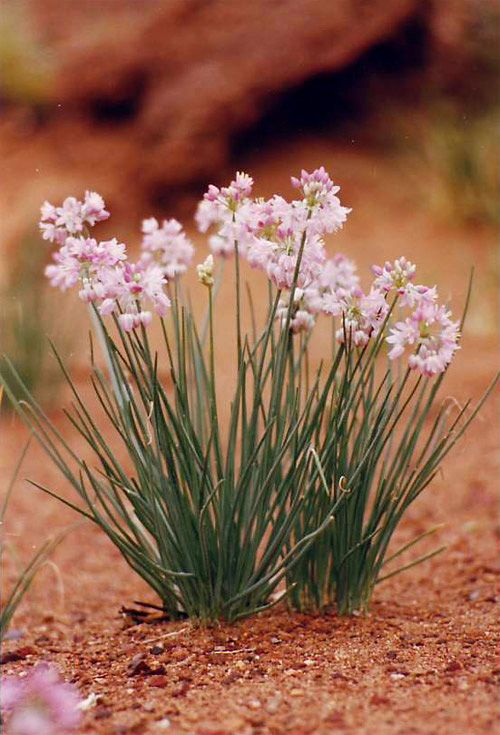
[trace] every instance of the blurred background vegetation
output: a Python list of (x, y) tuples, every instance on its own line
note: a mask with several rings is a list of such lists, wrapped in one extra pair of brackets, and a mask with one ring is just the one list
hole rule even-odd
[[(9, 360), (24, 383), (43, 405), (50, 408), (53, 402), (57, 398), (63, 378), (61, 371), (49, 346), (49, 339), (57, 343), (60, 353), (69, 365), (75, 343), (75, 333), (72, 329), (71, 304), (66, 304), (61, 312), (61, 294), (52, 291), (41, 275), (43, 271), (45, 258), (44, 249), (40, 247), (38, 233), (34, 232), (21, 237), (10, 259), (6, 277), (0, 296), (1, 341), (0, 374), (8, 383), (12, 391), (17, 395), (19, 391), (11, 377), (11, 373), (5, 359)], [(5, 411), (9, 410), (10, 402), (4, 401), (0, 406)]]

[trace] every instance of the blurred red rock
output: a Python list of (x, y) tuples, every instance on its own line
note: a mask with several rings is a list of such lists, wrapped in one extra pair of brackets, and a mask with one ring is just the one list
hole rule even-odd
[[(177, 0), (135, 3), (82, 0), (71, 10), (58, 0), (42, 0), (35, 10), (42, 25), (55, 29), (62, 4), (70, 34), (75, 40), (69, 47), (66, 39), (58, 38), (62, 61), (55, 80), (56, 98), (65, 105), (65, 114), (88, 115), (115, 127), (114, 145), (123, 150), (123, 173), (147, 190), (185, 184), (209, 176), (228, 159), (231, 136), (258, 120), (275, 94), (295, 86), (316, 74), (340, 69), (351, 63), (373, 45), (388, 37), (421, 6), (420, 0), (288, 0), (236, 2), (225, 0)], [(107, 31), (77, 34), (78, 21), (98, 27), (95, 15), (102, 15)], [(138, 147), (142, 154), (130, 158), (124, 139)]]

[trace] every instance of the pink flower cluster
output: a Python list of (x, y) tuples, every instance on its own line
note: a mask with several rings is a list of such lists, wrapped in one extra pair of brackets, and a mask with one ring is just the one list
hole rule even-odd
[(86, 225), (92, 227), (98, 222), (105, 220), (110, 216), (106, 210), (103, 198), (95, 192), (86, 191), (83, 202), (73, 197), (67, 197), (60, 207), (55, 207), (46, 200), (41, 208), (41, 218), (40, 227), (43, 239), (60, 244), (64, 243), (68, 235), (75, 235), (81, 233)]
[(262, 270), (279, 289), (291, 289), (300, 256), (297, 283), (298, 288), (306, 288), (317, 280), (326, 260), (323, 236), (341, 228), (350, 210), (342, 206), (336, 194), (340, 188), (334, 185), (323, 167), (310, 174), (303, 170), (300, 179), (292, 179), (292, 183), (302, 191), (303, 198), (289, 202), (282, 197), (276, 195), (267, 200), (251, 198), (253, 181), (248, 175), (238, 173), (235, 180), (226, 188), (220, 189), (210, 186), (198, 208), (196, 218), (200, 230), (205, 233), (212, 226), (216, 232), (208, 239), (213, 254), (228, 256), (234, 252), (237, 242), (239, 254), (246, 258), (251, 266)]
[[(438, 304), (437, 289), (414, 283), (416, 266), (404, 257), (373, 268), (374, 278), (368, 291), (362, 290), (354, 261), (341, 254), (327, 258), (324, 237), (342, 228), (351, 209), (342, 206), (337, 195), (339, 190), (322, 166), (310, 173), (304, 170), (298, 178), (292, 178), (292, 184), (300, 193), (300, 198), (289, 201), (278, 195), (265, 199), (253, 197), (253, 179), (240, 171), (226, 188), (210, 185), (198, 207), (195, 217), (199, 230), (210, 233), (209, 244), (213, 255), (228, 257), (236, 251), (250, 266), (263, 272), (280, 292), (276, 318), (294, 334), (311, 331), (319, 314), (336, 318), (336, 341), (363, 347), (382, 330), (389, 347), (389, 359), (407, 358), (409, 368), (428, 376), (444, 371), (458, 348), (459, 326), (445, 307)], [(45, 272), (53, 285), (64, 290), (78, 285), (80, 298), (95, 305), (102, 316), (116, 313), (125, 331), (149, 324), (153, 311), (163, 316), (171, 305), (165, 290), (166, 282), (185, 273), (193, 258), (194, 248), (177, 220), (143, 220), (141, 254), (136, 264), (128, 261), (125, 245), (114, 239), (100, 242), (90, 236), (89, 228), (108, 217), (102, 196), (87, 191), (82, 202), (69, 196), (59, 208), (44, 202), (40, 227), (44, 238), (59, 246)], [(198, 270), (201, 283), (213, 284), (213, 263), (207, 260)], [(398, 321), (392, 319), (396, 309), (406, 311)]]
[[(391, 360), (402, 358), (408, 351), (407, 362), (409, 368), (429, 377), (444, 371), (459, 348), (459, 323), (451, 320), (451, 312), (438, 303), (437, 288), (413, 284), (416, 266), (403, 257), (392, 262), (386, 262), (383, 267), (373, 265), (374, 279), (368, 292), (361, 290), (354, 262), (339, 253), (333, 258), (326, 261), (318, 277), (306, 289), (295, 289), (293, 304), (290, 310), (289, 329), (294, 334), (312, 329), (318, 314), (322, 313), (337, 318), (336, 340), (340, 343), (348, 341), (358, 347), (363, 347), (384, 328), (386, 341), (390, 347), (388, 355)], [(391, 293), (395, 299), (398, 307), (409, 310), (409, 315), (403, 320), (392, 322), (388, 319), (391, 306), (388, 298)], [(287, 322), (290, 299), (286, 292), (280, 301), (276, 317), (284, 326)]]
[(235, 180), (231, 182), (229, 186), (220, 189), (214, 185), (210, 185), (202, 200), (199, 204), (195, 216), (199, 231), (205, 233), (213, 227), (214, 232), (209, 238), (209, 245), (213, 253), (220, 256), (227, 257), (233, 254), (237, 243), (240, 255), (245, 255), (246, 247), (251, 238), (251, 233), (247, 227), (247, 223), (253, 203), (250, 198), (253, 186), (253, 180), (248, 174), (237, 172)]
[(185, 273), (192, 260), (194, 253), (194, 247), (183, 231), (182, 225), (175, 219), (164, 220), (161, 227), (155, 218), (150, 218), (143, 221), (142, 228), (143, 236), (142, 245), (142, 261), (154, 260), (160, 265), (166, 278), (172, 279)]
[(378, 334), (384, 322), (390, 307), (382, 293), (373, 288), (366, 294), (360, 287), (355, 287), (348, 291), (339, 294), (331, 293), (325, 294), (324, 299), (323, 311), (328, 315), (339, 317), (339, 327), (336, 332), (336, 338), (339, 343), (352, 340), (355, 346), (362, 347), (366, 345), (370, 339)]
[[(291, 310), (290, 330), (294, 333), (309, 331), (314, 327), (317, 315), (321, 313), (330, 314), (334, 313), (339, 314), (341, 310), (340, 306), (341, 300), (356, 289), (359, 283), (355, 263), (342, 254), (338, 254), (324, 262), (317, 276), (306, 289), (296, 288), (294, 294), (294, 304)], [(288, 292), (284, 291), (279, 303), (276, 317), (285, 326), (287, 319), (287, 312), (290, 301)]]
[[(447, 308), (437, 303), (437, 289), (411, 283), (416, 271), (415, 266), (403, 257), (382, 267), (374, 266), (375, 279), (367, 293), (360, 288), (354, 262), (339, 253), (335, 258), (327, 261), (315, 283), (307, 288), (295, 290), (293, 306), (290, 311), (289, 328), (292, 333), (312, 330), (318, 314), (322, 313), (337, 318), (336, 340), (340, 343), (348, 341), (359, 347), (363, 347), (384, 328), (387, 332), (385, 338), (390, 348), (388, 355), (391, 360), (402, 358), (409, 351), (407, 358), (408, 367), (426, 376), (431, 376), (444, 371), (459, 348), (459, 323), (451, 320), (451, 314)], [(391, 307), (387, 297), (392, 293), (398, 306), (409, 311), (405, 319), (392, 323), (387, 319)], [(276, 318), (284, 325), (287, 321), (290, 298), (287, 294), (280, 299)]]
[(426, 376), (431, 376), (443, 372), (451, 361), (458, 347), (459, 331), (459, 322), (452, 321), (450, 312), (443, 305), (439, 305), (432, 297), (436, 289), (432, 289), (419, 300), (411, 314), (403, 321), (398, 321), (391, 329), (386, 341), (393, 347), (389, 352), (389, 359), (395, 359), (404, 355), (408, 346), (413, 350), (408, 358), (408, 366)]
[(78, 728), (81, 717), (79, 706), (81, 701), (77, 690), (74, 686), (60, 681), (55, 670), (43, 665), (35, 667), (25, 678), (7, 677), (1, 681), (0, 696), (1, 708), (5, 726), (5, 735), (63, 735)]
[[(337, 340), (342, 343), (348, 334), (356, 346), (363, 346), (384, 327), (387, 332), (385, 339), (391, 347), (388, 355), (391, 360), (403, 357), (410, 348), (407, 360), (408, 366), (426, 376), (432, 376), (445, 370), (459, 346), (459, 323), (451, 320), (451, 312), (437, 302), (438, 297), (437, 288), (413, 284), (417, 266), (403, 257), (392, 262), (386, 262), (383, 267), (373, 266), (375, 278), (368, 293), (363, 292), (357, 282), (345, 280), (340, 287), (323, 291), (321, 312), (341, 318), (341, 325), (336, 334)], [(406, 319), (387, 323), (390, 307), (388, 299), (391, 293), (397, 306), (410, 312)], [(355, 272), (351, 267), (348, 273), (352, 279), (356, 278)]]
[(129, 263), (125, 245), (116, 240), (98, 241), (90, 236), (89, 228), (108, 217), (102, 197), (94, 192), (86, 192), (83, 202), (69, 196), (59, 208), (47, 202), (42, 205), (40, 226), (43, 238), (57, 244), (59, 248), (53, 255), (53, 263), (47, 266), (45, 272), (52, 285), (63, 290), (79, 285), (79, 297), (86, 302), (95, 304), (102, 316), (118, 312), (118, 319), (124, 331), (130, 331), (140, 326), (146, 326), (152, 320), (152, 311), (162, 316), (166, 314), (170, 304), (165, 288), (167, 281), (185, 272), (194, 255), (194, 249), (178, 222), (173, 219), (163, 222), (161, 226), (155, 218), (143, 221), (143, 238), (140, 257), (137, 263)]

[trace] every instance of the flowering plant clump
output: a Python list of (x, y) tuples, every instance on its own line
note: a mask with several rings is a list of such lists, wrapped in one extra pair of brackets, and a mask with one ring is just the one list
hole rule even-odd
[(61, 681), (54, 669), (44, 665), (38, 665), (23, 678), (11, 676), (2, 678), (0, 692), (0, 700), (3, 722), (7, 728), (3, 731), (7, 735), (66, 735), (77, 728), (81, 719), (81, 712), (79, 708), (81, 699), (75, 686)]
[[(320, 609), (334, 603), (342, 614), (367, 607), (376, 583), (400, 570), (384, 567), (410, 545), (387, 555), (390, 538), (407, 508), (430, 482), (441, 462), (481, 407), (466, 414), (468, 405), (452, 416), (453, 404), (435, 405), (440, 384), (459, 345), (461, 326), (439, 300), (436, 288), (416, 283), (416, 266), (403, 257), (373, 268), (372, 283), (363, 289), (354, 262), (341, 253), (329, 258), (324, 238), (343, 227), (350, 210), (342, 205), (330, 176), (321, 168), (291, 180), (299, 196), (291, 201), (276, 195), (267, 200), (253, 196), (253, 179), (242, 172), (226, 187), (210, 186), (196, 212), (197, 227), (209, 236), (210, 255), (197, 268), (200, 287), (206, 288), (207, 316), (200, 330), (180, 280), (194, 257), (194, 248), (177, 221), (144, 220), (140, 258), (133, 264), (118, 239), (99, 241), (91, 236), (91, 227), (109, 216), (101, 196), (88, 191), (81, 202), (70, 196), (61, 206), (42, 205), (42, 237), (58, 246), (45, 272), (54, 287), (75, 288), (89, 307), (107, 364), (106, 375), (92, 359), (92, 382), (107, 426), (104, 431), (60, 362), (76, 400), (68, 416), (93, 451), (97, 467), (81, 460), (27, 392), (17, 408), (83, 502), (83, 507), (64, 501), (101, 527), (158, 595), (169, 616), (233, 620), (266, 608), (284, 596), (297, 609)], [(234, 258), (235, 314), (234, 385), (222, 387), (218, 374), (216, 298), (224, 260)], [(251, 330), (245, 329), (241, 286), (243, 262), (263, 275), (269, 296), (266, 317), (260, 326), (250, 297)], [(331, 342), (320, 365), (312, 367), (310, 348), (320, 321), (330, 326)], [(172, 383), (162, 378), (160, 353), (152, 347), (148, 328), (156, 314)], [(220, 422), (222, 406), (228, 411), (227, 421)]]

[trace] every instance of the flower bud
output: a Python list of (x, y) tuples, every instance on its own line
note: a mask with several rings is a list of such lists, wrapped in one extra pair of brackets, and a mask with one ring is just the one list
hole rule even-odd
[(212, 287), (214, 283), (213, 273), (214, 267), (214, 259), (211, 253), (202, 264), (197, 265), (197, 269), (198, 277), (199, 281), (204, 285), (208, 287)]

